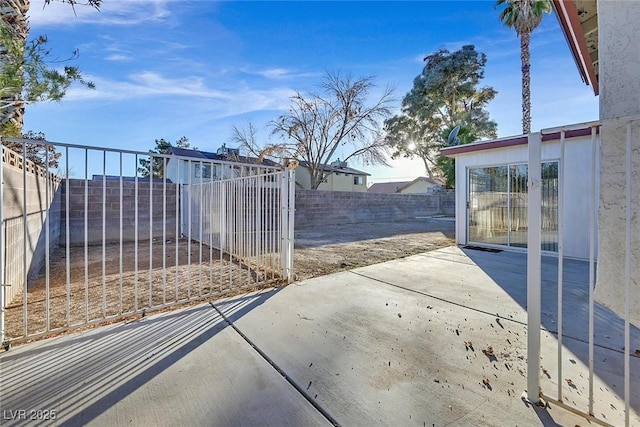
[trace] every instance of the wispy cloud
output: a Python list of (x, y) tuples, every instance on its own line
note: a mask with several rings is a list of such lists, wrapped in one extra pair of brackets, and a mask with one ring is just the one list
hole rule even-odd
[(144, 22), (165, 21), (170, 15), (167, 0), (140, 0), (128, 1), (103, 1), (100, 11), (89, 6), (77, 5), (72, 8), (69, 4), (60, 2), (52, 2), (44, 7), (39, 7), (33, 3), (29, 11), (30, 23), (33, 28), (37, 29), (41, 27), (80, 24), (122, 25), (133, 26)]
[(268, 79), (275, 80), (279, 80), (312, 77), (317, 77), (323, 74), (319, 72), (304, 72), (282, 67), (275, 67), (259, 69), (254, 69), (250, 67), (244, 67), (240, 69), (244, 74), (256, 75)]
[(123, 54), (112, 54), (107, 56), (103, 59), (110, 61), (126, 61), (131, 59), (131, 57)]
[(146, 97), (191, 99), (195, 103), (206, 103), (213, 113), (213, 118), (227, 117), (254, 111), (271, 110), (283, 110), (287, 108), (290, 96), (295, 92), (287, 87), (273, 87), (266, 89), (258, 89), (245, 85), (237, 84), (233, 90), (221, 90), (209, 87), (204, 78), (192, 76), (181, 78), (169, 78), (155, 72), (146, 71), (130, 75), (125, 81), (107, 79), (97, 76), (85, 76), (96, 84), (95, 90), (77, 87), (71, 88), (65, 98), (65, 103), (88, 101), (101, 101), (124, 102)]

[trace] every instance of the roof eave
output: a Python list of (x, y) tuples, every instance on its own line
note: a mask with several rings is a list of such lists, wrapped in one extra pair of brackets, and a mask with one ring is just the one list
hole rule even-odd
[(566, 39), (568, 43), (573, 57), (584, 82), (592, 87), (595, 95), (599, 95), (599, 85), (594, 66), (592, 62), (584, 33), (581, 27), (575, 2), (571, 1), (557, 0), (552, 1), (553, 6)]

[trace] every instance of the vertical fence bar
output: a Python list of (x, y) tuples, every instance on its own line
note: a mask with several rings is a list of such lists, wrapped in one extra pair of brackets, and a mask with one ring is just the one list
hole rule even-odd
[(50, 188), (49, 188), (52, 175), (49, 171), (49, 161), (50, 147), (45, 144), (45, 169), (44, 173), (45, 179), (45, 197), (47, 209), (45, 215), (45, 327), (46, 331), (50, 331), (50, 315), (51, 313), (50, 306), (50, 229), (51, 209), (53, 204), (51, 198)]
[(188, 235), (187, 258), (187, 276), (188, 288), (187, 292), (188, 296), (188, 299), (191, 299), (191, 241), (192, 234), (191, 230), (192, 226), (192, 213), (193, 195), (192, 182), (193, 168), (192, 161), (188, 159), (188, 192), (187, 190), (188, 198), (188, 223), (187, 228)]
[(557, 371), (558, 397), (558, 401), (562, 403), (563, 369), (562, 361), (563, 333), (563, 272), (564, 250), (564, 210), (565, 178), (565, 130), (561, 131), (560, 148), (559, 181), (558, 214), (558, 252), (557, 297), (558, 301), (557, 316), (558, 327), (557, 338), (557, 361), (558, 367)]
[[(243, 287), (243, 265), (242, 267), (243, 260), (246, 260), (247, 250), (247, 223), (248, 195), (247, 179), (240, 179), (241, 190), (240, 207), (239, 211), (240, 225), (238, 232), (240, 239), (239, 256), (240, 278), (240, 286)], [(242, 167), (243, 176), (245, 176), (246, 168)], [(247, 268), (247, 284), (249, 280), (249, 273)]]
[(148, 299), (148, 303), (149, 307), (153, 307), (153, 300), (152, 296), (153, 288), (153, 197), (154, 175), (154, 171), (156, 163), (156, 158), (151, 154), (149, 158), (150, 163), (149, 186), (149, 280)]
[(106, 185), (106, 151), (103, 149), (103, 164), (102, 187), (102, 309), (103, 317), (106, 317), (107, 298), (106, 281), (106, 192), (107, 194)]
[(287, 249), (288, 247), (285, 241), (286, 237), (286, 230), (288, 230), (287, 224), (286, 222), (288, 217), (287, 208), (287, 192), (288, 188), (287, 183), (287, 179), (288, 175), (284, 171), (281, 175), (280, 184), (280, 235), (280, 251), (281, 277), (286, 278), (287, 272)]
[(625, 273), (625, 293), (624, 318), (625, 322), (624, 339), (624, 388), (625, 410), (625, 427), (630, 426), (630, 378), (631, 374), (630, 365), (630, 356), (631, 350), (630, 333), (631, 275), (631, 246), (632, 234), (631, 221), (633, 213), (632, 208), (632, 158), (633, 154), (632, 139), (632, 124), (630, 121), (627, 125), (626, 155), (625, 164), (626, 179), (625, 194), (626, 201), (625, 224)]
[(209, 237), (209, 289), (208, 293), (211, 294), (213, 293), (213, 225), (214, 205), (213, 201), (214, 195), (214, 185), (213, 181), (214, 177), (214, 167), (215, 166), (211, 165), (211, 180), (208, 184), (208, 206), (207, 213)]
[(135, 168), (136, 166), (134, 182), (134, 264), (134, 311), (138, 310), (138, 286), (139, 254), (139, 187), (138, 170), (137, 166), (139, 163), (138, 158), (138, 154), (135, 154)]
[[(266, 212), (266, 207), (264, 201), (264, 192), (268, 185), (269, 181), (266, 174), (263, 179), (262, 184), (256, 193), (258, 208), (257, 209), (259, 213), (256, 226), (256, 235), (259, 238), (256, 250), (256, 263), (258, 267), (256, 273), (260, 279), (267, 277), (267, 266), (264, 260), (264, 221)], [(260, 276), (260, 264), (263, 264), (264, 270), (264, 276)]]
[(227, 199), (226, 207), (228, 215), (227, 227), (228, 239), (229, 268), (229, 289), (232, 289), (233, 281), (233, 264), (235, 249), (235, 237), (233, 231), (237, 225), (237, 218), (231, 208), (232, 204), (231, 201), (237, 200), (237, 183), (233, 180), (229, 182), (229, 187), (230, 193)]
[(22, 161), (23, 171), (23, 217), (23, 266), (23, 312), (24, 332), (24, 336), (28, 336), (28, 323), (27, 300), (28, 287), (27, 278), (28, 274), (27, 259), (28, 226), (27, 205), (27, 180), (26, 175), (27, 167), (26, 144), (22, 142), (22, 153), (23, 157)]
[[(217, 184), (219, 188), (218, 202), (218, 206), (220, 218), (219, 225), (219, 259), (220, 263), (219, 264), (218, 291), (222, 293), (223, 285), (223, 279), (224, 271), (223, 267), (224, 257), (224, 253), (226, 246), (226, 210), (226, 204), (225, 200), (226, 196), (226, 182), (221, 180)], [(220, 172), (223, 173), (224, 169)]]
[(175, 301), (179, 301), (179, 251), (180, 229), (180, 219), (182, 212), (179, 205), (180, 199), (180, 191), (181, 183), (180, 166), (181, 160), (176, 159), (176, 177), (177, 182), (174, 183), (176, 192), (175, 193), (175, 240)]
[(71, 297), (71, 284), (70, 276), (71, 278), (70, 257), (70, 193), (71, 189), (69, 171), (69, 148), (65, 146), (65, 226), (65, 246), (66, 258), (65, 262), (66, 272), (66, 322), (67, 326), (71, 325), (70, 311), (71, 303), (70, 299)]
[(123, 196), (123, 156), (121, 151), (119, 154), (119, 224), (120, 228), (119, 233), (119, 314), (123, 314), (123, 215), (124, 217), (123, 204), (124, 199)]
[(166, 254), (166, 247), (167, 243), (166, 228), (167, 206), (167, 179), (166, 174), (167, 158), (163, 157), (163, 194), (162, 198), (163, 202), (162, 204), (163, 208), (162, 219), (162, 253), (163, 259), (162, 263), (163, 279), (163, 304), (166, 304), (166, 287), (167, 283), (166, 262), (167, 255)]
[(200, 160), (200, 170), (199, 201), (198, 206), (199, 210), (197, 213), (199, 217), (199, 267), (198, 272), (199, 276), (198, 283), (198, 293), (200, 297), (202, 294), (202, 265), (203, 257), (202, 259), (203, 245), (203, 227), (204, 205), (203, 183), (204, 175), (204, 165), (202, 160)]
[(271, 230), (270, 237), (270, 262), (272, 270), (271, 279), (275, 279), (278, 265), (276, 264), (279, 255), (277, 250), (278, 244), (277, 209), (278, 192), (280, 187), (280, 178), (282, 171), (274, 175), (274, 188), (270, 195), (270, 226)]
[(288, 246), (288, 269), (287, 282), (290, 283), (294, 280), (295, 276), (294, 265), (294, 232), (295, 210), (295, 169), (289, 169), (288, 180), (289, 189), (287, 194), (289, 203), (288, 232), (289, 239)]
[(84, 193), (84, 267), (85, 293), (84, 297), (85, 311), (85, 321), (89, 322), (89, 304), (88, 263), (88, 211), (89, 207), (88, 200), (88, 149), (85, 147), (85, 154)]
[(594, 403), (593, 395), (594, 357), (594, 298), (595, 276), (595, 229), (596, 207), (596, 183), (595, 179), (596, 141), (596, 127), (591, 127), (591, 161), (590, 165), (591, 177), (590, 183), (589, 218), (589, 321), (589, 328), (588, 361), (589, 367), (589, 415), (594, 415), (593, 407)]
[(4, 187), (5, 183), (4, 176), (4, 148), (3, 141), (0, 141), (0, 222), (0, 345), (5, 346), (5, 291), (8, 286), (4, 260), (5, 252), (5, 244), (6, 236), (4, 222)]
[(541, 133), (533, 133), (528, 135), (528, 185), (529, 189), (528, 212), (527, 290), (527, 312), (528, 316), (527, 335), (527, 397), (532, 402), (539, 402), (539, 374), (540, 352), (541, 302)]

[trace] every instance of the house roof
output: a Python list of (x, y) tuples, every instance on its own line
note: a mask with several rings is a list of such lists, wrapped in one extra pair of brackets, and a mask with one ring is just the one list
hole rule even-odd
[(397, 193), (400, 188), (404, 188), (408, 184), (413, 181), (399, 181), (397, 182), (387, 182), (375, 183), (368, 188), (366, 192), (375, 193)]
[(598, 23), (597, 4), (596, 0), (553, 0), (553, 6), (555, 10), (560, 24), (582, 78), (584, 82), (592, 87), (596, 96), (599, 92), (598, 67), (599, 56), (598, 51)]
[(421, 181), (429, 183), (433, 185), (442, 185), (443, 183), (442, 181), (437, 178), (433, 178), (421, 176), (422, 177), (418, 177), (400, 189), (400, 191), (401, 191), (410, 186), (416, 183)]
[[(525, 135), (521, 135), (484, 141), (468, 144), (447, 147), (440, 150), (441, 154), (447, 157), (454, 157), (460, 154), (519, 145), (528, 145), (528, 137)], [(592, 129), (591, 125), (579, 128), (565, 131), (565, 138), (571, 138), (591, 135)], [(542, 141), (560, 140), (562, 132), (554, 130), (547, 133), (542, 132)], [(596, 133), (599, 133), (599, 128), (596, 127)]]
[[(324, 172), (333, 172), (349, 174), (354, 175), (359, 175), (370, 176), (370, 174), (350, 167), (343, 167), (328, 165), (324, 165)], [(308, 162), (304, 161), (299, 161), (299, 165), (303, 167), (308, 168)]]
[(418, 177), (411, 181), (384, 182), (380, 183), (376, 183), (368, 188), (367, 192), (376, 193), (399, 193), (413, 184), (417, 182), (423, 181), (435, 185), (443, 185), (438, 179), (426, 177)]
[(235, 155), (222, 155), (210, 152), (199, 150), (188, 149), (176, 147), (169, 147), (169, 154), (173, 154), (177, 156), (186, 157), (205, 160), (227, 162), (232, 162), (246, 164), (253, 164), (267, 166), (279, 167), (279, 164), (271, 160), (266, 158), (261, 161), (258, 158), (254, 157)]

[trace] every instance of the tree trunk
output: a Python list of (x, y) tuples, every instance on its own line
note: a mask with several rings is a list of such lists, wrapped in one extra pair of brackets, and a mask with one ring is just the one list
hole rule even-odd
[(434, 176), (432, 169), (429, 165), (429, 164), (428, 160), (424, 157), (422, 157), (422, 159), (424, 163), (426, 172), (429, 178), (433, 178)]
[(521, 47), (522, 77), (522, 122), (523, 134), (527, 135), (530, 133), (531, 123), (531, 107), (530, 84), (530, 53), (529, 49), (530, 39), (530, 33), (523, 33), (520, 35)]
[[(3, 24), (8, 26), (13, 33), (21, 42), (25, 44), (28, 36), (29, 30), (27, 14), (30, 6), (30, 0), (16, 0), (11, 2), (3, 1), (0, 4), (3, 8), (8, 7), (12, 10), (8, 12), (3, 10)], [(3, 104), (8, 103), (12, 106), (2, 110), (0, 118), (0, 124), (2, 128), (9, 127), (15, 129), (19, 134), (14, 136), (19, 136), (22, 131), (25, 104), (21, 98), (21, 93), (3, 96), (1, 100)], [(0, 50), (4, 50), (2, 46), (0, 46)]]
[(315, 169), (310, 168), (309, 171), (310, 175), (310, 179), (311, 189), (313, 190), (317, 190), (319, 186), (322, 182), (322, 179), (323, 171), (319, 171)]

